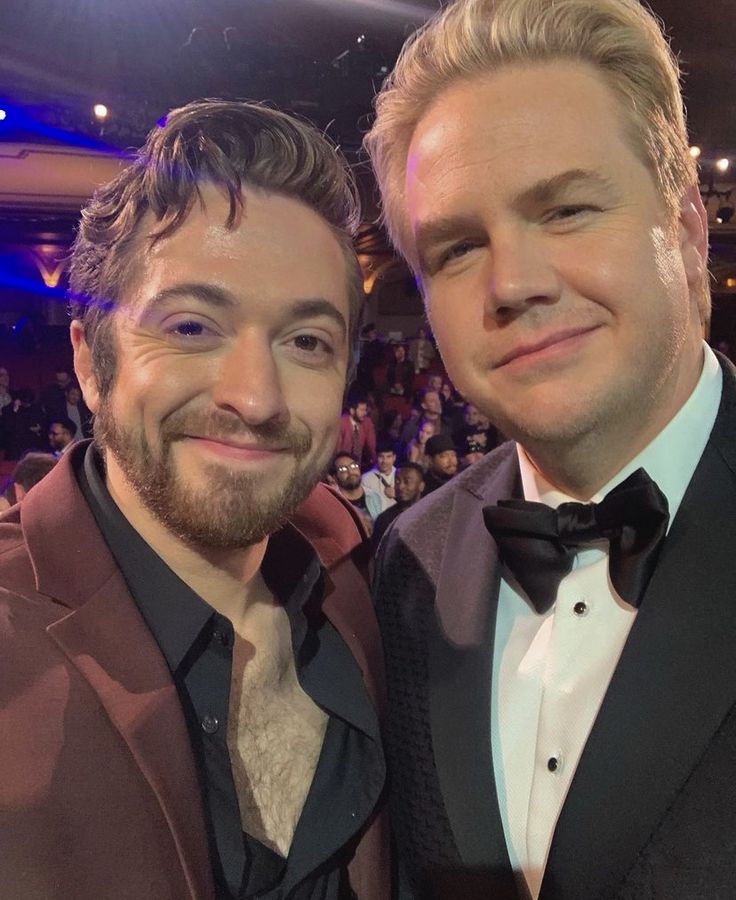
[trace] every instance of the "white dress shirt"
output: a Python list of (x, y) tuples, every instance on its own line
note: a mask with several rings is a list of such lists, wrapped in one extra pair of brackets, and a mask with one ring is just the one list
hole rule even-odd
[[(524, 877), (533, 899), (538, 897), (555, 827), (581, 755), (637, 613), (618, 595), (608, 579), (608, 543), (604, 541), (577, 554), (571, 571), (560, 584), (554, 606), (544, 614), (537, 614), (514, 581), (501, 578), (494, 647), (492, 705), (492, 753), (502, 820), (512, 867)], [(590, 500), (599, 503), (610, 490), (642, 466), (668, 499), (671, 525), (712, 430), (721, 396), (722, 374), (715, 354), (705, 345), (703, 373), (690, 398), (657, 437)], [(525, 499), (540, 501), (554, 508), (573, 499), (552, 487), (534, 467), (522, 448), (517, 446)]]

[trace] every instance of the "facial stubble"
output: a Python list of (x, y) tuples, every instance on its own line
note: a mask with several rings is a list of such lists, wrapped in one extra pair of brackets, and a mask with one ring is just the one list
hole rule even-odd
[(168, 531), (190, 546), (208, 549), (239, 549), (254, 544), (276, 531), (307, 497), (321, 476), (323, 467), (321, 461), (310, 456), (312, 437), (308, 432), (271, 423), (248, 428), (248, 440), (257, 440), (265, 446), (288, 447), (284, 452), (294, 460), (293, 472), (278, 485), (267, 475), (242, 471), (214, 463), (201, 463), (199, 484), (193, 485), (184, 480), (173, 458), (174, 445), (188, 434), (217, 438), (230, 437), (243, 432), (242, 423), (234, 417), (218, 415), (205, 416), (179, 411), (171, 415), (162, 426), (160, 444), (153, 448), (142, 429), (125, 429), (117, 425), (108, 400), (102, 402), (96, 417), (95, 434), (98, 443), (114, 456), (126, 479), (145, 507)]

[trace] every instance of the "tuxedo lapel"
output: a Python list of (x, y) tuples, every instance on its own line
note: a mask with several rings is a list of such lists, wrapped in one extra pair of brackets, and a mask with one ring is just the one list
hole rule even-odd
[(555, 832), (540, 900), (588, 900), (611, 895), (632, 866), (700, 758), (736, 698), (736, 567), (734, 563), (734, 523), (736, 519), (736, 418), (727, 386), (718, 421), (664, 544), (659, 563), (634, 624), (576, 772)]
[[(508, 870), (509, 862), (496, 792), (491, 747), (491, 681), (494, 627), (500, 577), (496, 546), (484, 528), (482, 505), (508, 495), (517, 473), (516, 454), (507, 456), (486, 482), (470, 481), (455, 487), (437, 588), (435, 618), (430, 625), (428, 639), (431, 719), (434, 755), (446, 810), (463, 866), (475, 869)], [(484, 463), (477, 463), (479, 476)]]

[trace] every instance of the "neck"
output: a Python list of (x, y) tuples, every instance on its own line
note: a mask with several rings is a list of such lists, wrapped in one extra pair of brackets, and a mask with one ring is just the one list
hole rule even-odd
[(125, 517), (146, 542), (184, 582), (218, 612), (237, 624), (253, 603), (263, 599), (265, 587), (260, 570), (269, 539), (265, 538), (256, 544), (234, 549), (203, 548), (188, 544), (173, 534), (149, 512), (128, 482), (110, 452), (105, 454), (107, 487), (113, 499)]
[(364, 491), (361, 485), (360, 485), (355, 488), (351, 489), (341, 489), (341, 492), (345, 498), (351, 501), (359, 500), (364, 495)]

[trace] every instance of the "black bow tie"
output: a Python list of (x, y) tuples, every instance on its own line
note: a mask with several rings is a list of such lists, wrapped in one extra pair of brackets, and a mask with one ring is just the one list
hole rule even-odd
[(554, 509), (544, 504), (520, 500), (501, 501), (498, 505), (485, 507), (483, 513), (486, 526), (498, 544), (501, 558), (526, 592), (538, 612), (543, 613), (554, 604), (560, 582), (570, 572), (576, 552), (581, 547), (602, 539), (609, 540), (609, 576), (618, 594), (631, 605), (638, 607), (655, 567), (662, 539), (665, 535), (669, 518), (667, 498), (641, 467), (615, 488), (599, 503), (566, 502)]

